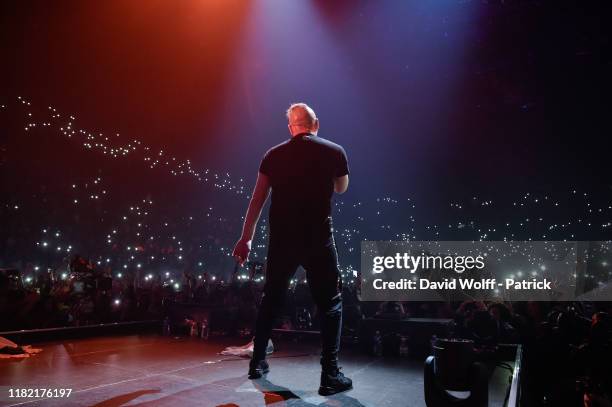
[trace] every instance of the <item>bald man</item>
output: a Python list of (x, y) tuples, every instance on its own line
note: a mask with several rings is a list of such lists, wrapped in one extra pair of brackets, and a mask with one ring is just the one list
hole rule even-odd
[(264, 292), (257, 319), (253, 354), (249, 367), (249, 378), (257, 379), (270, 370), (265, 358), (266, 346), (272, 330), (274, 320), (282, 311), (291, 278), (300, 264), (306, 271), (307, 280), (321, 320), (322, 351), (321, 356), (322, 373), (319, 394), (330, 395), (352, 388), (352, 381), (340, 372), (338, 361), (342, 316), (341, 279), (333, 233), (331, 213), (331, 199), (334, 192), (341, 194), (347, 190), (349, 170), (346, 153), (342, 147), (318, 136), (319, 122), (313, 110), (304, 103), (291, 104), (287, 111), (288, 127), (291, 138), (267, 151), (261, 162), (255, 188), (246, 215), (241, 237), (234, 248), (233, 255), (240, 264), (244, 263), (248, 258), (255, 229), (263, 206), (271, 190), (272, 194), (269, 218), (269, 239)]

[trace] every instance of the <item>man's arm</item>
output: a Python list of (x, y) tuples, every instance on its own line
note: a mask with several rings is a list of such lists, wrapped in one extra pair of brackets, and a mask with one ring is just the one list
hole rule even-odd
[(345, 193), (348, 188), (349, 180), (348, 174), (343, 176), (334, 178), (334, 191), (339, 194)]
[(248, 258), (251, 247), (252, 240), (255, 233), (255, 229), (263, 207), (269, 195), (270, 189), (269, 177), (259, 171), (254, 190), (246, 214), (241, 237), (236, 244), (233, 253), (234, 258), (242, 265)]

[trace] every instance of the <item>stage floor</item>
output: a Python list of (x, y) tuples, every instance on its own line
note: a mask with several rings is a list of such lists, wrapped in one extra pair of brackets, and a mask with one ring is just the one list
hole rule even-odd
[[(289, 340), (274, 344), (279, 348), (270, 358), (271, 371), (264, 380), (249, 381), (246, 376), (248, 360), (236, 357), (220, 356), (219, 352), (227, 346), (245, 344), (245, 340), (218, 338), (207, 341), (186, 337), (177, 338), (152, 335), (144, 336), (133, 335), (72, 340), (34, 345), (44, 349), (42, 353), (27, 359), (0, 360), (0, 406), (138, 406), (282, 406), (424, 406), (423, 385), (423, 362), (414, 360), (394, 358), (377, 358), (364, 355), (356, 349), (343, 349), (341, 356), (342, 371), (354, 381), (354, 390), (328, 397), (317, 395), (320, 371), (317, 342), (297, 343)], [(8, 397), (10, 388), (72, 388), (70, 398), (46, 399), (20, 399)]]
[[(221, 406), (228, 407), (273, 406), (365, 406), (369, 407), (400, 406), (425, 406), (423, 391), (423, 361), (404, 358), (379, 358), (365, 355), (358, 349), (344, 348), (340, 354), (344, 373), (353, 379), (355, 389), (325, 398), (317, 394), (320, 373), (318, 341), (312, 340), (298, 342), (290, 340), (274, 342), (277, 349), (269, 358), (271, 370), (266, 379), (252, 381), (247, 378), (248, 359), (218, 355), (227, 346), (243, 345), (247, 340), (220, 338), (204, 341), (196, 338), (130, 335), (71, 340), (36, 344), (44, 352), (26, 359), (0, 359), (0, 406), (185, 406)], [(45, 399), (9, 398), (9, 390), (22, 388), (73, 389), (69, 398)], [(495, 369), (489, 383), (489, 406), (502, 406), (511, 372), (503, 369)]]

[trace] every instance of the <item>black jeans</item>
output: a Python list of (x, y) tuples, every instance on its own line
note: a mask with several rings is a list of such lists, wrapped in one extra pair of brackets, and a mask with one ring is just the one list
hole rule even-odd
[(307, 241), (288, 237), (278, 238), (271, 238), (267, 258), (266, 278), (263, 296), (257, 318), (254, 344), (253, 361), (265, 360), (265, 350), (270, 337), (274, 321), (283, 309), (290, 282), (298, 266), (301, 265), (305, 270), (311, 294), (317, 306), (320, 318), (322, 350), (321, 357), (321, 363), (323, 370), (330, 370), (336, 368), (340, 341), (342, 318), (342, 285), (338, 262), (338, 257), (333, 237), (331, 233), (324, 239), (314, 239)]

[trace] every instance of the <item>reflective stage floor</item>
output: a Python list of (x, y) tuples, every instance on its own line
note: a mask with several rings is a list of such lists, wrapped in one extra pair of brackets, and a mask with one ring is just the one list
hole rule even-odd
[[(377, 358), (363, 354), (359, 349), (342, 349), (340, 362), (344, 373), (354, 380), (354, 390), (328, 397), (317, 395), (320, 371), (317, 341), (297, 342), (289, 340), (274, 343), (277, 349), (269, 358), (271, 370), (266, 379), (251, 381), (246, 376), (248, 359), (218, 355), (226, 346), (243, 344), (249, 340), (218, 338), (205, 341), (196, 338), (129, 335), (58, 341), (34, 345), (44, 350), (40, 354), (23, 360), (0, 360), (0, 406), (194, 406), (365, 406), (369, 407), (398, 406), (424, 406), (422, 361), (399, 358)], [(9, 390), (21, 388), (73, 389), (68, 398), (45, 399), (9, 398)]]

